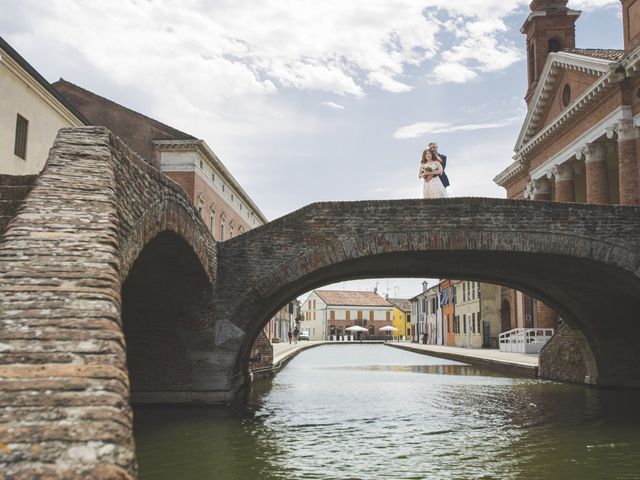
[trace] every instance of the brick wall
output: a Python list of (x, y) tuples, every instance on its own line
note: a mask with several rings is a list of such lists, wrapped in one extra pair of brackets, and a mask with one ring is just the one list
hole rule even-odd
[(573, 332), (565, 323), (561, 323), (552, 339), (545, 345), (540, 353), (539, 360), (539, 376), (544, 379), (562, 381), (576, 383), (584, 383), (587, 372), (586, 362), (582, 351), (580, 345)]
[(273, 357), (273, 347), (263, 329), (255, 341), (251, 350), (250, 369), (254, 379), (263, 378), (272, 375)]

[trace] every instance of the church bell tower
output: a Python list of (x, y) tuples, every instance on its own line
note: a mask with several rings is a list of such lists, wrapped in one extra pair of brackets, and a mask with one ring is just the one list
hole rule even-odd
[(521, 29), (522, 33), (526, 35), (527, 58), (528, 64), (528, 88), (525, 100), (529, 104), (549, 54), (563, 50), (575, 48), (575, 23), (581, 12), (567, 8), (568, 0), (533, 0), (530, 5), (531, 12)]

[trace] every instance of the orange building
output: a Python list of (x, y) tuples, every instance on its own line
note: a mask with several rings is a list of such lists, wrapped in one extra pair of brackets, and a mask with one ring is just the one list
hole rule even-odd
[(440, 284), (440, 300), (443, 318), (443, 322), (445, 327), (445, 344), (451, 346), (456, 346), (455, 335), (459, 326), (456, 326), (455, 321), (456, 288), (453, 280), (443, 280)]

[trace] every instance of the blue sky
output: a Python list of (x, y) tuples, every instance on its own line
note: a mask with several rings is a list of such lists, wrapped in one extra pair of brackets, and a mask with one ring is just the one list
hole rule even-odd
[[(51, 82), (61, 77), (206, 140), (270, 220), (315, 201), (410, 198), (421, 196), (416, 171), (422, 149), (430, 141), (436, 141), (447, 157), (452, 196), (504, 196), (504, 191), (492, 183), (493, 177), (511, 162), (512, 151), (525, 113), (526, 68), (522, 36), (519, 31), (528, 11), (528, 0), (361, 0), (345, 1), (277, 0), (246, 1), (228, 0), (120, 0), (117, 4), (96, 0), (2, 0), (4, 16), (0, 17), (0, 34)], [(619, 0), (572, 0), (568, 6), (584, 11), (577, 28), (577, 47), (623, 48)], [(379, 291), (409, 297), (420, 291), (419, 280), (381, 280)], [(344, 284), (338, 288), (372, 288), (377, 280)]]

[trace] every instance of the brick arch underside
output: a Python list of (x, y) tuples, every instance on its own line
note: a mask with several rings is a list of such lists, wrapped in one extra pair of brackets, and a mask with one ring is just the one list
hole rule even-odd
[(211, 283), (196, 254), (183, 238), (171, 231), (163, 231), (146, 245), (134, 263), (122, 287), (122, 324), (125, 337), (132, 403), (141, 402), (180, 402), (188, 400), (184, 393), (205, 389), (206, 379), (198, 372), (197, 349), (192, 342), (203, 332), (209, 331), (213, 325), (212, 288)]
[(561, 315), (575, 331), (586, 364), (587, 374), (601, 384), (640, 386), (640, 351), (633, 340), (640, 334), (640, 328), (635, 319), (640, 308), (640, 277), (626, 269), (624, 265), (639, 265), (635, 254), (602, 241), (547, 233), (528, 246), (531, 231), (526, 236), (472, 232), (461, 235), (458, 230), (432, 237), (418, 233), (378, 235), (345, 240), (335, 244), (308, 250), (302, 255), (291, 259), (255, 282), (230, 318), (247, 331), (247, 341), (242, 345), (235, 371), (245, 371), (249, 348), (262, 327), (279, 308), (300, 294), (322, 286), (344, 280), (377, 277), (449, 278), (487, 282), (515, 288), (543, 301)]

